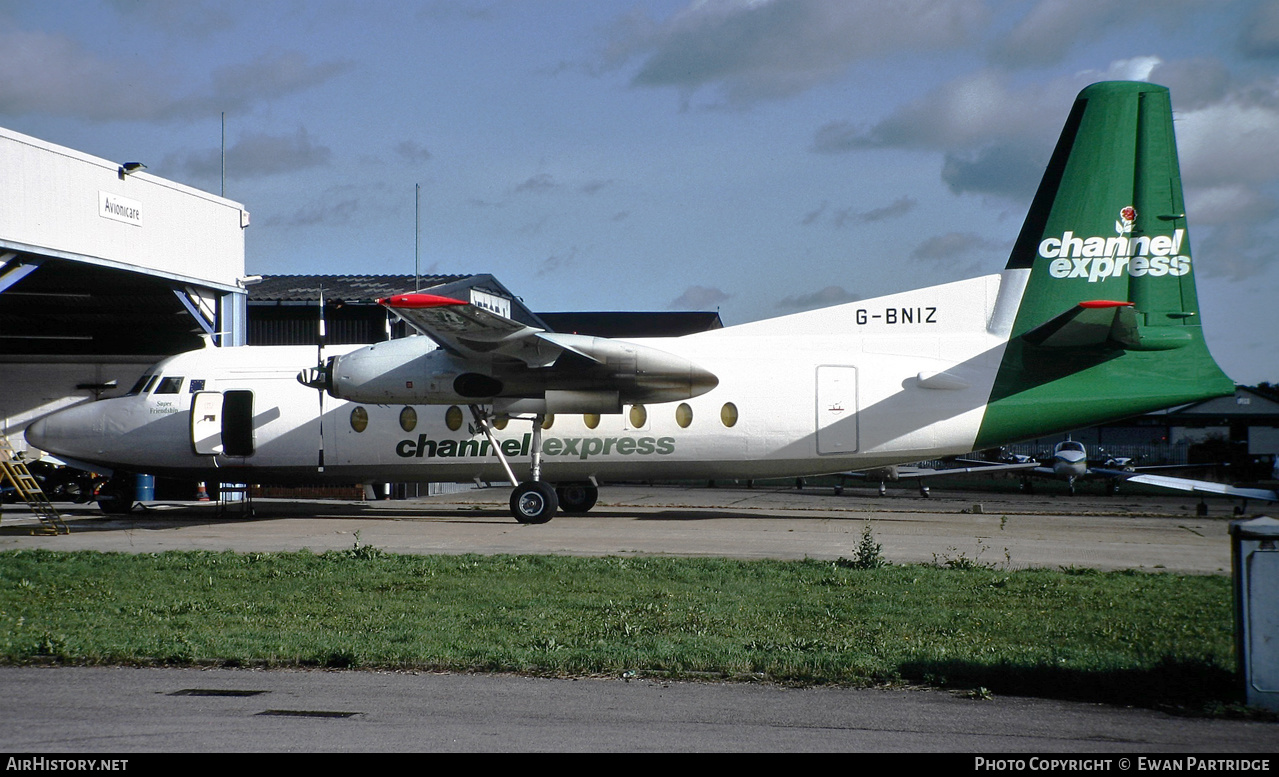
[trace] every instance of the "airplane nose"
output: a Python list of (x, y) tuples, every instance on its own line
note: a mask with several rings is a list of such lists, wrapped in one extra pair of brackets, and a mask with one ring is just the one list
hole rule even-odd
[(75, 406), (54, 412), (37, 419), (29, 424), (25, 432), (25, 438), (31, 446), (55, 455), (84, 458), (98, 452), (101, 429), (96, 403)]
[(24, 434), (26, 440), (30, 446), (37, 448), (41, 450), (46, 450), (45, 446), (47, 438), (46, 423), (46, 419), (42, 417), (31, 423), (27, 427)]

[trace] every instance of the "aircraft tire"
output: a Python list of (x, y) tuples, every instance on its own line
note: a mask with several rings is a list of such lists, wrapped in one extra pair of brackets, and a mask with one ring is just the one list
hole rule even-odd
[(567, 513), (586, 513), (594, 507), (598, 499), (598, 488), (588, 483), (568, 483), (557, 486), (555, 490), (560, 509)]
[(106, 515), (125, 515), (131, 513), (135, 507), (133, 481), (131, 477), (114, 477), (101, 485), (93, 496), (100, 510)]
[(523, 524), (543, 524), (551, 520), (559, 506), (555, 488), (539, 480), (522, 484), (513, 490), (510, 500), (510, 509), (516, 520)]

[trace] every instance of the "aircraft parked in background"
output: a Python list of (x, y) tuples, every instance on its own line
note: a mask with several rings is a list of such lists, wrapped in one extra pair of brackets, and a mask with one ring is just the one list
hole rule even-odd
[(1107, 493), (1117, 493), (1121, 482), (1140, 483), (1170, 489), (1201, 492), (1246, 498), (1263, 499), (1275, 492), (1262, 489), (1243, 489), (1220, 483), (1154, 474), (1153, 470), (1184, 470), (1204, 467), (1208, 465), (1183, 464), (1136, 466), (1130, 457), (1107, 457), (1095, 465), (1090, 463), (1087, 448), (1080, 442), (1067, 439), (1055, 445), (1051, 457), (1042, 462), (1035, 462), (1027, 466), (1031, 459), (1024, 456), (1012, 456), (1013, 461), (993, 466), (1022, 472), (1024, 490), (1032, 490), (1032, 475), (1066, 481), (1070, 495), (1075, 495), (1077, 482), (1088, 480), (1105, 479)]
[(1214, 362), (1203, 339), (1167, 88), (1146, 83), (1110, 82), (1091, 85), (1079, 94), (1003, 273), (679, 337), (624, 341), (546, 331), (511, 319), (505, 300), (473, 290), (468, 299), (416, 292), (380, 301), (423, 334), (354, 349), (322, 349), (317, 363), (303, 348), (215, 348), (179, 355), (158, 364), (131, 395), (59, 411), (29, 425), (31, 445), (101, 469), (234, 482), (356, 482), (510, 480), (512, 514), (523, 523), (544, 523), (559, 510), (582, 512), (594, 505), (602, 480), (772, 479), (871, 469), (952, 456), (1234, 392), (1234, 385)]
[[(1187, 469), (1209, 465), (1159, 465), (1143, 467), (1135, 466), (1132, 459), (1127, 457), (1108, 457), (1097, 465), (1090, 465), (1086, 445), (1068, 439), (1055, 445), (1052, 455), (1041, 461), (1029, 456), (1003, 453), (998, 461), (983, 461), (958, 457), (945, 461), (959, 466), (926, 467), (920, 466), (894, 466), (856, 472), (838, 473), (839, 480), (854, 479), (879, 482), (879, 496), (886, 495), (886, 483), (908, 480), (918, 480), (920, 497), (928, 497), (930, 492), (925, 480), (955, 476), (1019, 473), (1024, 491), (1033, 491), (1033, 476), (1066, 481), (1070, 495), (1075, 495), (1077, 482), (1090, 479), (1105, 479), (1107, 493), (1117, 493), (1121, 482), (1137, 483), (1161, 488), (1244, 499), (1244, 511), (1248, 499), (1279, 502), (1279, 493), (1274, 490), (1157, 474), (1153, 470)], [(834, 488), (836, 494), (842, 493), (842, 483)]]

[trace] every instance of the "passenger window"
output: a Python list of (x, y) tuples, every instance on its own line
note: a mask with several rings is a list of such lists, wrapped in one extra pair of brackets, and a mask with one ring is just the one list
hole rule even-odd
[(417, 415), (414, 408), (405, 406), (400, 412), (399, 421), (402, 429), (406, 432), (411, 432), (415, 429), (417, 422)]
[(464, 416), (459, 406), (450, 406), (447, 410), (445, 416), (446, 425), (450, 431), (456, 431), (460, 429), (464, 420)]
[(369, 422), (369, 416), (367, 410), (361, 406), (357, 406), (351, 411), (350, 418), (350, 427), (357, 433), (361, 433), (365, 431)]
[(162, 378), (155, 392), (157, 395), (164, 394), (178, 394), (180, 390), (184, 378), (180, 376), (172, 376)]

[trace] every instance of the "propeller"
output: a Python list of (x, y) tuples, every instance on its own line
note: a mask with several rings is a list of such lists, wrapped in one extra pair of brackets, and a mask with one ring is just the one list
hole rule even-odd
[(324, 309), (324, 293), (322, 284), (319, 288), (319, 309), (317, 351), (317, 363), (315, 367), (302, 370), (297, 377), (298, 381), (304, 385), (317, 390), (319, 401), (319, 443), (317, 453), (317, 472), (324, 472), (324, 442), (323, 421), (325, 413), (325, 394), (329, 384), (330, 364), (326, 363), (323, 354), (323, 349), (326, 342), (326, 325)]
[[(324, 293), (322, 283), (319, 287), (319, 312), (317, 350), (317, 372), (327, 381), (328, 373), (323, 357), (323, 350), (327, 337), (324, 303)], [(325, 391), (321, 389), (317, 391), (319, 399), (319, 440), (317, 464), (318, 472), (324, 472), (324, 442), (323, 421), (325, 413)]]

